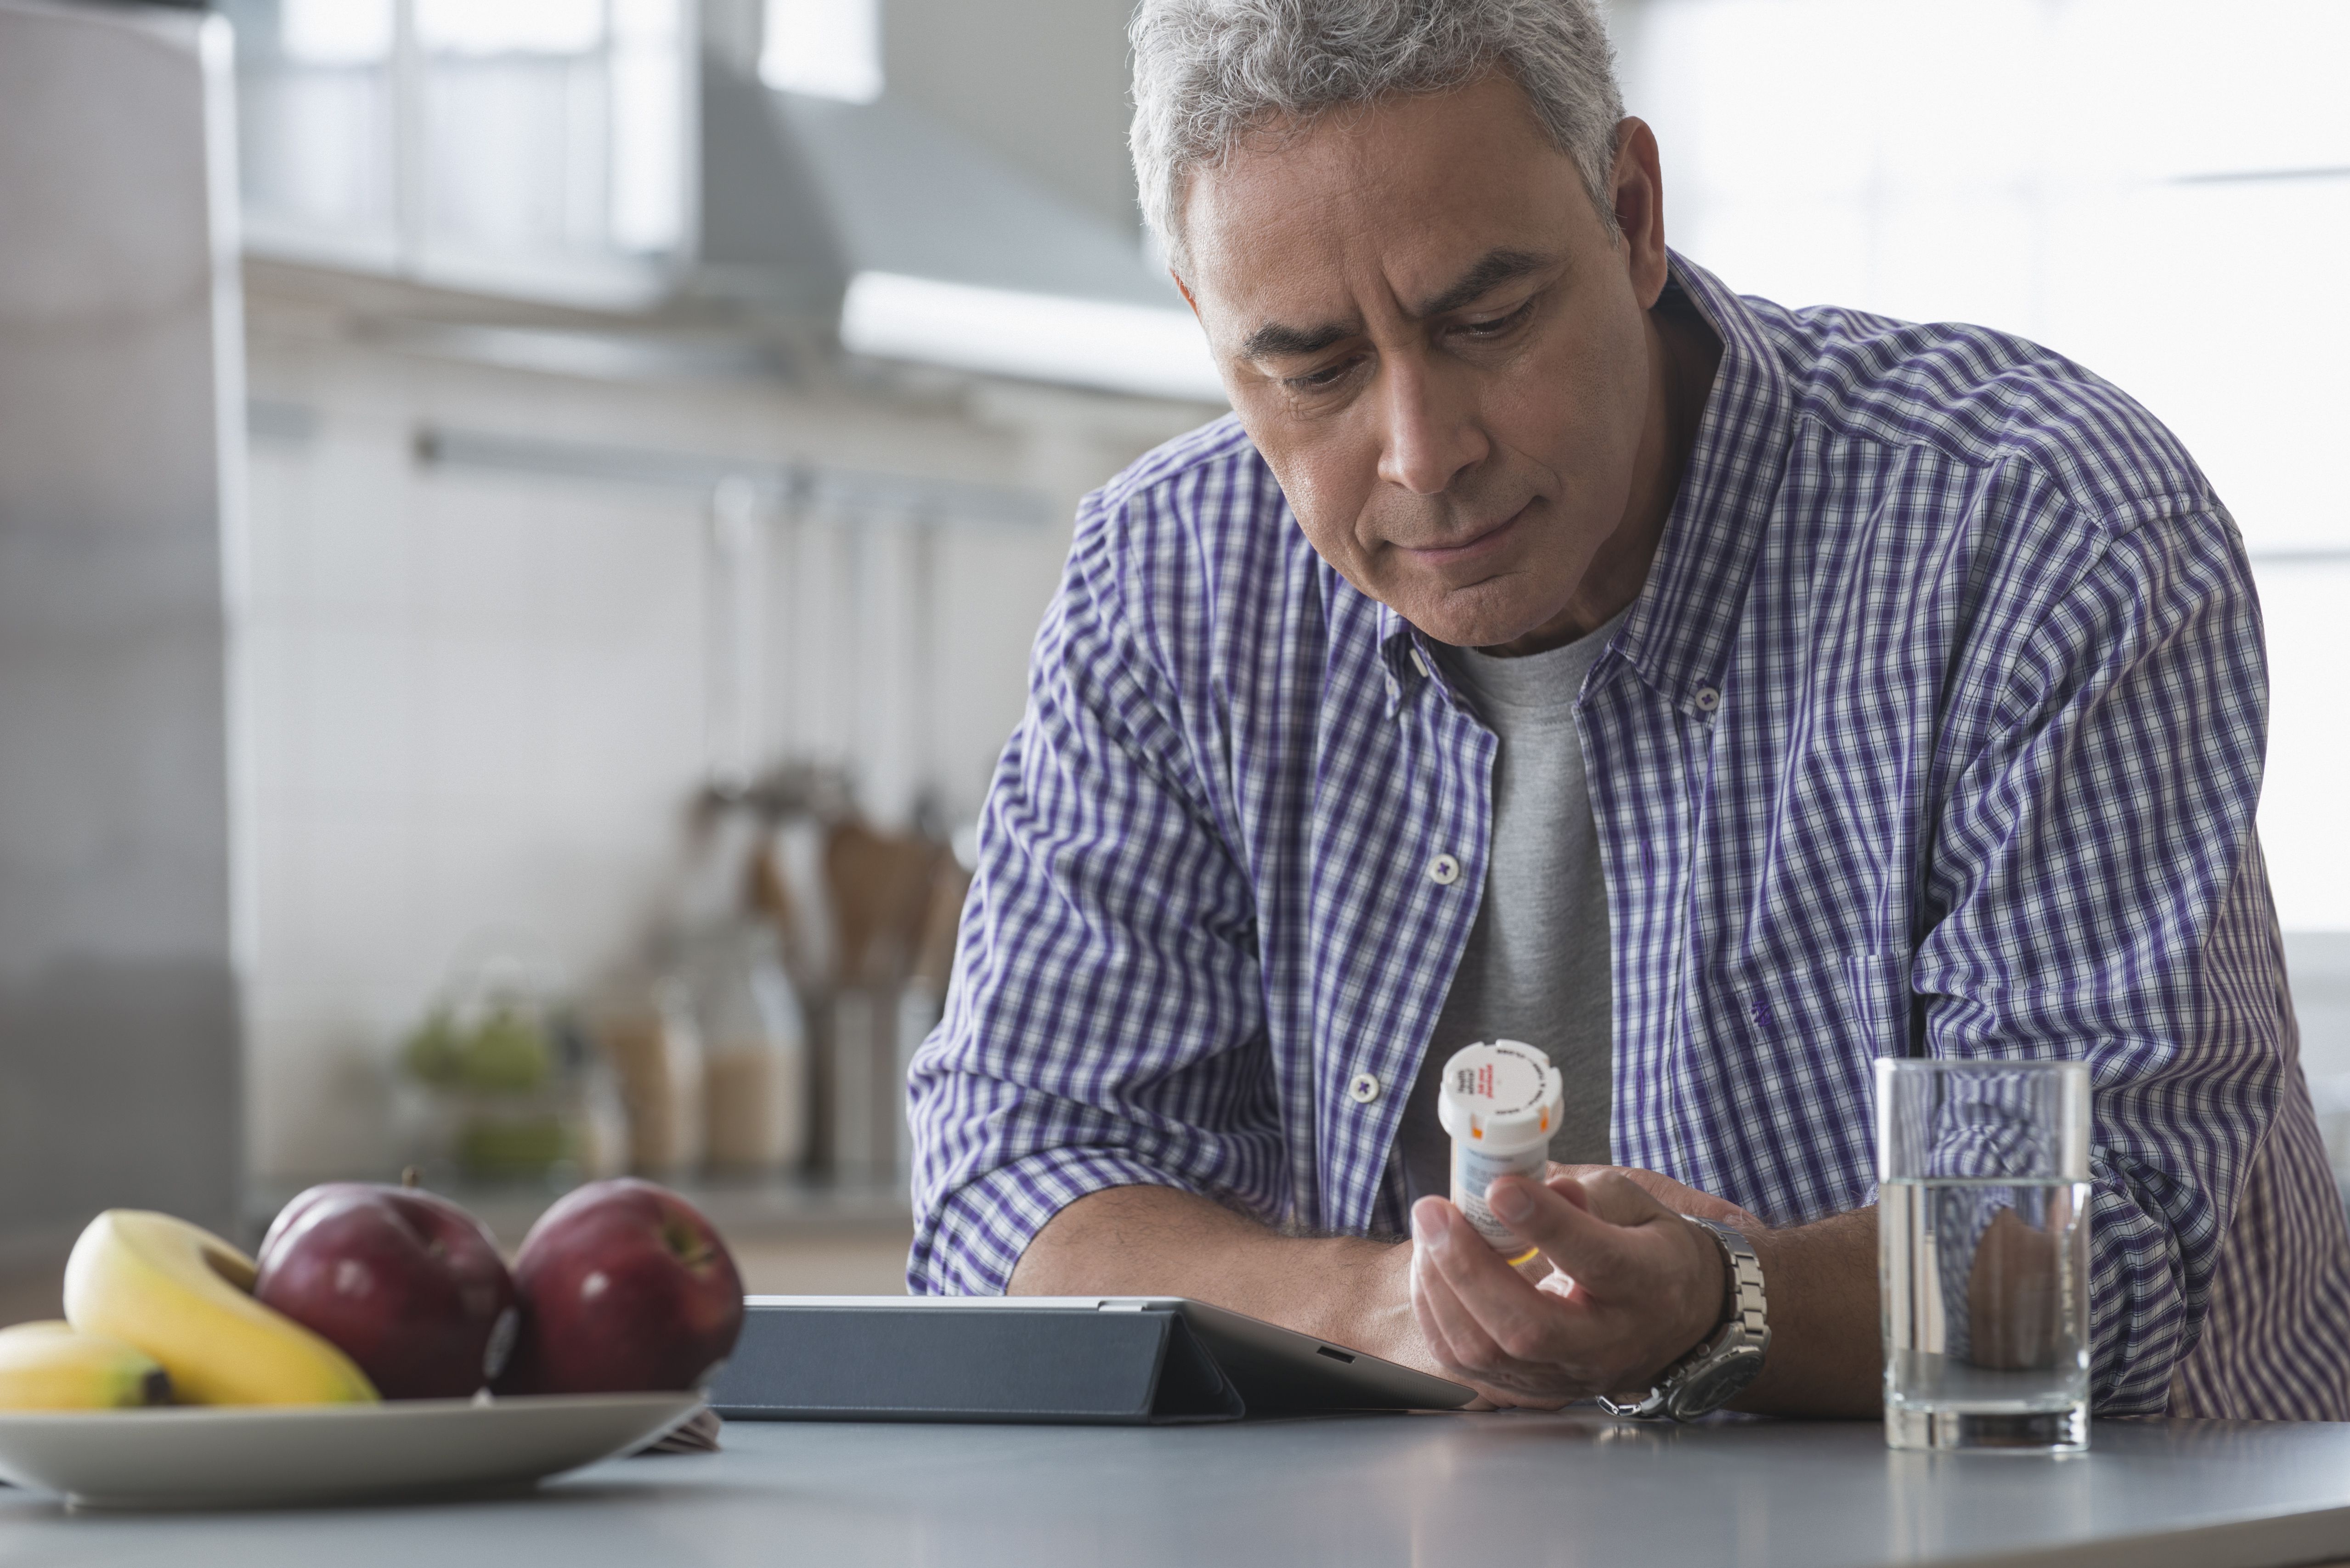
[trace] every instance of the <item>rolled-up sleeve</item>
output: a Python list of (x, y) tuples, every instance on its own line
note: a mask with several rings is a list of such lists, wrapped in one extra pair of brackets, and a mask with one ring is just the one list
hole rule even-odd
[(1167, 664), (1135, 627), (1120, 598), (1125, 562), (1153, 545), (1149, 501), (1095, 495), (1081, 512), (1067, 569), (1033, 650), (1027, 710), (998, 765), (981, 818), (974, 883), (964, 909), (944, 1018), (914, 1057), (910, 1082), (917, 1229), (908, 1282), (918, 1293), (1002, 1293), (1028, 1242), (1059, 1210), (1097, 1189), (1149, 1183), (1201, 1193), (1269, 1219), (1279, 1213), (1284, 1156), (1271, 1093), (1253, 892), (1216, 803), (1218, 761), (1213, 714), (1184, 713)]
[(1914, 972), (1930, 1054), (1949, 1057), (2081, 1057), (2091, 1064), (2095, 1092), (2091, 1239), (2094, 1406), (2103, 1415), (2162, 1411), (2176, 1365), (2196, 1341), (2235, 1203), (2295, 1071), (2288, 1044), (2281, 948), (2254, 828), (2264, 743), (2265, 680), (2258, 608), (2241, 546), (2224, 516), (2205, 511), (2153, 515), (2132, 527), (2096, 532), (2049, 587), (2036, 628), (1944, 798)]

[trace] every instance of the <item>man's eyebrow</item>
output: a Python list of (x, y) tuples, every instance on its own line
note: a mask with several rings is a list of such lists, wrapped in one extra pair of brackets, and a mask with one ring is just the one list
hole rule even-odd
[(1501, 285), (1552, 266), (1558, 258), (1552, 255), (1506, 249), (1496, 249), (1486, 254), (1444, 292), (1419, 305), (1414, 316), (1422, 320), (1464, 307)]
[(1357, 333), (1361, 329), (1352, 323), (1327, 323), (1308, 329), (1270, 322), (1257, 328), (1241, 344), (1243, 357), (1252, 359), (1310, 356)]
[[(1444, 292), (1420, 305), (1414, 315), (1419, 320), (1461, 308), (1499, 286), (1555, 265), (1556, 256), (1504, 248), (1487, 253)], [(1301, 358), (1317, 353), (1361, 331), (1358, 324), (1333, 322), (1311, 327), (1299, 327), (1271, 322), (1257, 327), (1240, 346), (1245, 358)]]

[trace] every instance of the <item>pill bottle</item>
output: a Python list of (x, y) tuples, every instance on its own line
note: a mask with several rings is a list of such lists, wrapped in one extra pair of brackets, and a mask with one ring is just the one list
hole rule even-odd
[(1451, 1138), (1451, 1198), (1475, 1229), (1515, 1265), (1534, 1255), (1489, 1209), (1485, 1194), (1493, 1179), (1514, 1174), (1540, 1182), (1545, 1175), (1549, 1137), (1563, 1114), (1563, 1080), (1544, 1052), (1518, 1041), (1499, 1040), (1465, 1047), (1451, 1057), (1444, 1069), (1439, 1103), (1439, 1121)]

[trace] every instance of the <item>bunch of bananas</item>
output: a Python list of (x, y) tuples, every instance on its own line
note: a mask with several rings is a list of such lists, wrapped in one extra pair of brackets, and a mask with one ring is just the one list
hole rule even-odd
[(165, 1214), (139, 1210), (109, 1210), (95, 1219), (78, 1241), (68, 1265), (64, 1293), (65, 1321), (22, 1324), (0, 1332), (0, 1409), (96, 1409), (161, 1404), (286, 1405), (374, 1402), (378, 1393), (356, 1364), (333, 1344), (253, 1297), (255, 1264), (236, 1249), (200, 1228)]

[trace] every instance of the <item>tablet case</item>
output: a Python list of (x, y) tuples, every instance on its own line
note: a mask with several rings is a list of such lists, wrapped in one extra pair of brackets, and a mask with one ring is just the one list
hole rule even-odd
[(1137, 1425), (1233, 1420), (1247, 1413), (1243, 1395), (1177, 1312), (1165, 1309), (1109, 1312), (1010, 1308), (960, 1313), (891, 1307), (753, 1304), (734, 1352), (712, 1390), (711, 1406), (726, 1419), (966, 1421)]

